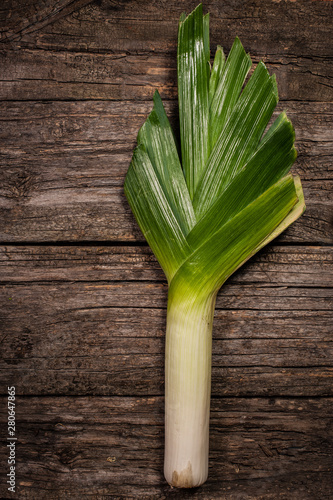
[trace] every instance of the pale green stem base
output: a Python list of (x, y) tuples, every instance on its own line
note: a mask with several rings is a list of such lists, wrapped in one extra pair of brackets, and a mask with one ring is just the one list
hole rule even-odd
[(165, 378), (165, 453), (164, 472), (166, 480), (173, 486), (187, 488), (199, 486), (206, 481), (208, 474), (209, 434), (209, 423), (211, 376), (212, 332), (213, 319), (215, 304), (215, 295), (210, 297), (205, 300), (199, 299), (192, 301), (182, 299), (178, 300), (175, 296), (171, 299), (169, 295), (167, 318)]

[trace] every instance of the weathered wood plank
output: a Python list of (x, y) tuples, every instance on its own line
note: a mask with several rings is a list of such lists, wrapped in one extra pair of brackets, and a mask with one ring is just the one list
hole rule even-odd
[[(159, 1), (153, 0), (148, 3), (143, 0), (132, 2), (121, 0), (116, 3), (107, 1), (95, 2), (58, 21), (32, 34), (24, 34), (19, 41), (17, 47), (86, 52), (112, 52), (122, 51), (126, 53), (147, 51), (160, 53), (174, 51), (176, 47), (177, 27), (180, 14), (184, 11), (188, 13), (198, 4), (192, 0), (187, 0), (180, 3), (169, 2), (165, 5)], [(226, 2), (217, 2), (213, 0), (206, 0), (204, 7), (205, 12), (210, 12), (210, 26), (212, 51), (218, 43), (228, 50), (237, 34), (252, 54), (263, 57), (269, 54), (278, 56), (287, 55), (319, 58), (332, 55), (332, 46), (329, 42), (332, 28), (332, 6), (330, 2), (299, 1), (295, 4), (291, 2), (264, 2), (260, 0), (233, 0)]]
[[(85, 281), (114, 281), (138, 281), (165, 282), (165, 276), (151, 250), (148, 246), (137, 247), (117, 246), (10, 246), (0, 247), (0, 278), (1, 282), (13, 283), (52, 282), (68, 281), (72, 282)], [(228, 284), (238, 284), (282, 287), (280, 286), (295, 287), (332, 287), (332, 279), (333, 247), (287, 246), (268, 245), (228, 279)]]
[[(29, 203), (17, 203), (14, 208), (1, 208), (0, 242), (4, 244), (18, 242), (97, 241), (111, 242), (116, 241), (143, 242), (144, 238), (127, 204), (121, 188), (117, 190), (107, 190), (107, 194), (102, 189), (103, 200), (107, 197), (108, 201), (99, 206), (97, 198), (92, 202), (73, 202), (76, 198), (70, 195), (71, 203), (55, 196), (52, 200), (53, 206), (49, 206), (52, 193), (45, 194), (43, 201), (39, 206), (29, 206)], [(276, 240), (280, 243), (285, 242), (316, 244), (327, 243), (332, 243), (332, 208), (327, 204), (308, 204), (305, 214)], [(23, 192), (29, 179), (22, 177), (20, 188)]]
[[(49, 342), (46, 355), (35, 356), (31, 351), (38, 351), (38, 341), (26, 332), (18, 338), (13, 336), (9, 351), (12, 358), (6, 356), (2, 362), (1, 375), (2, 387), (7, 387), (6, 382), (9, 376), (12, 384), (17, 386), (18, 395), (82, 395), (131, 396), (160, 395), (164, 394), (164, 349), (161, 341), (159, 354), (153, 354), (152, 341), (138, 342), (133, 339), (123, 343), (126, 354), (110, 354), (111, 342), (106, 342), (94, 349), (91, 336), (85, 341), (91, 343), (81, 348), (82, 340), (78, 341), (67, 335), (65, 327), (61, 336), (57, 334), (52, 346), (49, 340), (53, 333), (45, 324), (46, 337)], [(227, 351), (227, 343), (214, 342), (212, 368), (212, 395), (216, 397), (227, 396), (294, 396), (332, 396), (333, 369), (332, 362), (332, 342), (326, 344), (315, 338), (308, 343), (301, 339), (298, 343), (289, 341), (272, 343), (262, 340), (255, 342), (240, 342), (241, 354), (238, 349), (234, 355), (215, 354), (217, 349)], [(133, 344), (141, 344), (144, 354), (133, 352)], [(62, 355), (58, 354), (61, 345), (66, 345), (66, 352)], [(98, 330), (99, 322), (95, 321), (94, 337)], [(245, 350), (246, 343), (251, 347)], [(40, 329), (38, 335), (43, 336)], [(72, 348), (76, 353), (69, 352)]]
[[(166, 309), (167, 287), (166, 283), (153, 283), (121, 282), (115, 283), (91, 282), (75, 283), (31, 284), (29, 289), (29, 283), (13, 285), (3, 285), (1, 297), (6, 307), (5, 314), (14, 319), (15, 314), (19, 314), (19, 306), (23, 306), (23, 314), (31, 313), (39, 316), (38, 311), (44, 310), (44, 314), (48, 315), (47, 311), (51, 309), (56, 313), (63, 313), (69, 310), (83, 314), (94, 308), (97, 310), (105, 308), (141, 308)], [(242, 309), (258, 311), (266, 310), (275, 311), (292, 311), (331, 310), (331, 290), (324, 288), (307, 288), (287, 286), (273, 287), (262, 286), (258, 283), (253, 285), (231, 285), (225, 284), (218, 297), (217, 308), (226, 309)], [(34, 300), (34, 296), (39, 298)]]
[[(3, 333), (3, 349), (2, 378), (10, 372), (21, 394), (163, 394), (164, 341), (167, 295), (167, 287), (157, 263), (148, 248), (96, 247), (8, 247), (1, 250), (2, 285), (1, 294)], [(332, 303), (330, 263), (332, 256), (332, 248), (274, 247), (263, 251), (225, 285), (218, 297), (214, 323), (213, 376), (213, 395), (226, 395), (314, 395), (331, 394), (333, 373), (331, 328), (332, 320)]]
[[(155, 89), (158, 89), (163, 99), (174, 99), (177, 94), (176, 56), (148, 53), (143, 55), (111, 54), (92, 54), (21, 49), (20, 51), (7, 51), (0, 53), (0, 100), (150, 100)], [(280, 100), (331, 101), (333, 92), (327, 62), (321, 59), (293, 58), (283, 57), (282, 60), (271, 59), (267, 57), (265, 61), (270, 72), (276, 74)]]
[[(136, 139), (137, 132), (151, 108), (151, 103), (35, 103), (1, 103), (2, 124), (1, 137), (4, 146), (0, 160), (2, 167), (1, 171), (0, 196), (2, 219), (0, 225), (0, 237), (2, 241), (111, 240), (144, 241), (123, 194), (123, 184)], [(331, 198), (332, 168), (331, 158), (333, 147), (330, 131), (333, 113), (332, 104), (320, 103), (294, 103), (285, 106), (289, 115), (295, 124), (299, 157), (292, 170), (301, 174), (306, 197), (307, 209), (305, 215), (282, 236), (280, 241), (332, 242), (331, 222), (332, 218)], [(167, 103), (167, 110), (174, 125), (177, 121), (175, 102)], [(284, 108), (281, 103), (278, 113)]]
[[(312, 399), (257, 398), (253, 399), (213, 398), (211, 404), (210, 445), (210, 465), (208, 481), (199, 489), (188, 491), (169, 488), (163, 477), (163, 453), (164, 401), (162, 397), (142, 398), (86, 398), (40, 397), (38, 398), (18, 398), (16, 411), (17, 421), (17, 453), (19, 460), (17, 471), (18, 498), (32, 498), (51, 499), (106, 496), (113, 498), (147, 498), (151, 499), (174, 498), (226, 499), (273, 500), (281, 498), (300, 500), (327, 499), (333, 494), (331, 456), (333, 400), (328, 398)], [(6, 496), (5, 481), (1, 480), (1, 497)], [(5, 405), (1, 404), (1, 419), (5, 420)], [(6, 447), (1, 447), (1, 456), (6, 457)], [(0, 473), (5, 478), (6, 469)]]
[[(178, 18), (183, 9), (191, 10), (196, 5), (189, 1), (163, 10), (159, 2), (153, 1), (148, 8), (140, 2), (125, 3), (116, 7), (107, 3), (89, 5), (49, 26), (40, 29), (43, 23), (52, 20), (51, 2), (38, 14), (33, 14), (32, 19), (37, 18), (36, 28), (28, 13), (21, 21), (14, 20), (17, 16), (4, 22), (4, 32), (11, 43), (2, 54), (0, 93), (1, 99), (150, 99), (153, 87), (158, 87), (164, 98), (176, 97), (176, 48)], [(239, 35), (245, 46), (251, 53), (255, 62), (263, 58), (270, 70), (276, 72), (281, 99), (331, 101), (332, 89), (328, 63), (333, 52), (331, 44), (322, 43), (323, 38), (329, 41), (332, 27), (332, 6), (328, 3), (298, 2), (296, 6), (282, 2), (263, 4), (258, 0), (239, 5), (238, 1), (217, 6), (214, 2), (204, 5), (211, 14), (211, 35), (212, 49), (218, 44), (223, 44), (228, 52), (235, 36)], [(67, 6), (73, 10), (86, 2), (82, 1)], [(45, 11), (50, 10), (51, 19), (44, 21)], [(55, 4), (54, 11), (61, 10), (66, 3), (62, 5)], [(38, 28), (36, 34), (28, 32)]]
[[(73, 147), (73, 157), (81, 153), (92, 153), (94, 149), (110, 153), (114, 151), (131, 152), (135, 145), (138, 131), (152, 109), (153, 103), (152, 99), (147, 102), (132, 102), (128, 101), (116, 102), (87, 101), (59, 102), (55, 101), (47, 102), (0, 102), (0, 138), (3, 144), (3, 154), (13, 159), (20, 154), (27, 154), (38, 148), (35, 154), (63, 155)], [(323, 102), (289, 101), (278, 104), (273, 114), (272, 122), (282, 110), (286, 111), (296, 130), (296, 146), (300, 155), (310, 157), (331, 156), (333, 148), (331, 130), (333, 123), (333, 104)], [(176, 99), (163, 102), (173, 128), (178, 132), (178, 107)]]
[(40, 0), (36, 2), (36, 0), (16, 0), (14, 4), (12, 0), (3, 0), (1, 5), (0, 18), (0, 42), (5, 43), (17, 41), (29, 33), (34, 33), (44, 27), (71, 14), (77, 10), (91, 2), (91, 0)]

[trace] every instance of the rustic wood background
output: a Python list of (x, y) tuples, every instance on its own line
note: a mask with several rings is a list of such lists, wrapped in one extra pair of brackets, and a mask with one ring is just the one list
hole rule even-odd
[(204, 11), (211, 13), (211, 53), (219, 43), (228, 51), (237, 34), (256, 64), (261, 58), (276, 75), (280, 96), (278, 111), (285, 109), (295, 125), (299, 156), (293, 168), (303, 180), (307, 210), (301, 219), (230, 278), (218, 297), (214, 323), (211, 423), (210, 474), (207, 483), (199, 489), (180, 491), (169, 487), (163, 479), (164, 346), (167, 288), (164, 277), (136, 224), (123, 194), (123, 184), (138, 130), (152, 107), (153, 90), (158, 87), (173, 125), (177, 127), (176, 51), (177, 23), (182, 10), (191, 11), (198, 1), (151, 0), (2, 0), (0, 11), (1, 205), (0, 238), (2, 350), (1, 373), (1, 417), (5, 424), (7, 386), (17, 386), (17, 494), (7, 492), (6, 425), (1, 435), (1, 497), (27, 499), (108, 498), (169, 499), (261, 499), (312, 500), (333, 498), (333, 437), (332, 260), (332, 55), (332, 1), (211, 0), (204, 3)]

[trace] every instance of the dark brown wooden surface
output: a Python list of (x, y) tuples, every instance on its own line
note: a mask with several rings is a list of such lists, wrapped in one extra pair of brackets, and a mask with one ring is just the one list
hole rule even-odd
[(280, 98), (277, 113), (285, 108), (295, 127), (298, 158), (292, 170), (302, 177), (307, 207), (303, 217), (232, 276), (218, 295), (214, 324), (211, 420), (210, 472), (207, 484), (190, 492), (170, 488), (163, 479), (164, 340), (167, 290), (165, 278), (134, 220), (123, 193), (123, 184), (138, 130), (151, 108), (154, 89), (159, 88), (172, 124), (177, 129), (176, 47), (178, 15), (195, 7), (197, 2), (85, 0), (5, 0), (0, 7), (0, 221), (1, 421), (5, 423), (7, 385), (17, 386), (17, 494), (8, 493), (5, 476), (7, 472), (6, 425), (1, 435), (1, 497), (32, 499), (96, 498), (270, 500), (325, 500), (333, 497), (333, 465), (332, 224), (332, 120), (332, 1), (215, 0), (204, 3), (204, 12), (210, 12), (212, 54), (218, 43), (228, 52), (237, 34), (255, 63), (263, 59), (271, 72), (276, 72)]
[(210, 460), (209, 481), (200, 488), (185, 492), (168, 487), (163, 478), (163, 397), (43, 397), (21, 398), (18, 412), (20, 440), (20, 462), (21, 498), (145, 498), (168, 499), (254, 498), (277, 499), (330, 498), (332, 420), (333, 398), (308, 399), (298, 398), (213, 398), (211, 406)]

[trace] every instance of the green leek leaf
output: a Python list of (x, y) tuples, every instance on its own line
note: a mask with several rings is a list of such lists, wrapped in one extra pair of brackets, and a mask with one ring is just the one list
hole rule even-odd
[(143, 144), (153, 166), (157, 177), (172, 210), (185, 236), (194, 225), (196, 220), (192, 204), (184, 177), (182, 171), (177, 149), (174, 136), (161, 99), (158, 91), (155, 91), (154, 98), (154, 106), (153, 110), (140, 130), (138, 134), (138, 143)]
[[(209, 102), (210, 108), (218, 85), (221, 79), (225, 61), (225, 56), (222, 47), (217, 46), (217, 48), (212, 69), (210, 76), (209, 83)], [(211, 130), (214, 127), (210, 126)]]
[(172, 289), (183, 289), (184, 297), (189, 297), (193, 294), (197, 297), (197, 289), (196, 284), (200, 282), (200, 294), (206, 296), (211, 293), (216, 293), (225, 281), (239, 266), (242, 262), (247, 260), (253, 252), (267, 236), (272, 233), (291, 210), (298, 200), (293, 177), (290, 175), (283, 178), (222, 226), (219, 230), (209, 237), (204, 239), (204, 243), (193, 251), (189, 257), (181, 266), (174, 277), (172, 283)]
[(253, 155), (227, 187), (215, 201), (206, 213), (194, 227), (187, 237), (189, 244), (194, 247), (199, 238), (204, 239), (210, 236), (232, 217), (259, 196), (282, 177), (287, 174), (296, 157), (296, 151), (294, 147), (294, 131), (291, 123), (287, 118), (285, 113), (281, 113), (267, 133), (256, 151)]
[(178, 93), (182, 162), (186, 182), (192, 199), (199, 179), (204, 169), (208, 156), (209, 141), (208, 130), (209, 113), (208, 90), (209, 82), (207, 68), (209, 61), (209, 55), (207, 33), (208, 20), (204, 21), (201, 3), (188, 17), (180, 21), (178, 39), (177, 63), (178, 67)]
[(277, 103), (277, 92), (275, 78), (270, 77), (264, 64), (260, 62), (254, 72), (236, 104), (212, 151), (194, 197), (193, 202), (194, 209), (198, 219), (204, 214), (219, 194), (230, 182), (257, 148), (262, 135)]
[(126, 178), (124, 187), (127, 198), (132, 210), (135, 214), (139, 225), (149, 245), (154, 252), (164, 271), (169, 281), (175, 273), (177, 269), (186, 256), (186, 249), (188, 246), (185, 236), (170, 206), (163, 190), (147, 153), (141, 144), (135, 150), (133, 156)]
[[(216, 143), (226, 122), (238, 99), (247, 74), (252, 65), (250, 57), (245, 51), (237, 36), (230, 51), (226, 64), (222, 68), (218, 67), (219, 73), (219, 78), (217, 79), (212, 71), (211, 79), (213, 79), (212, 85), (215, 85), (216, 89), (214, 93), (214, 97), (211, 99), (210, 114), (210, 139), (212, 147)], [(219, 58), (223, 64), (223, 55), (220, 56), (220, 49), (218, 46), (216, 54), (217, 59), (216, 64), (219, 64)]]

